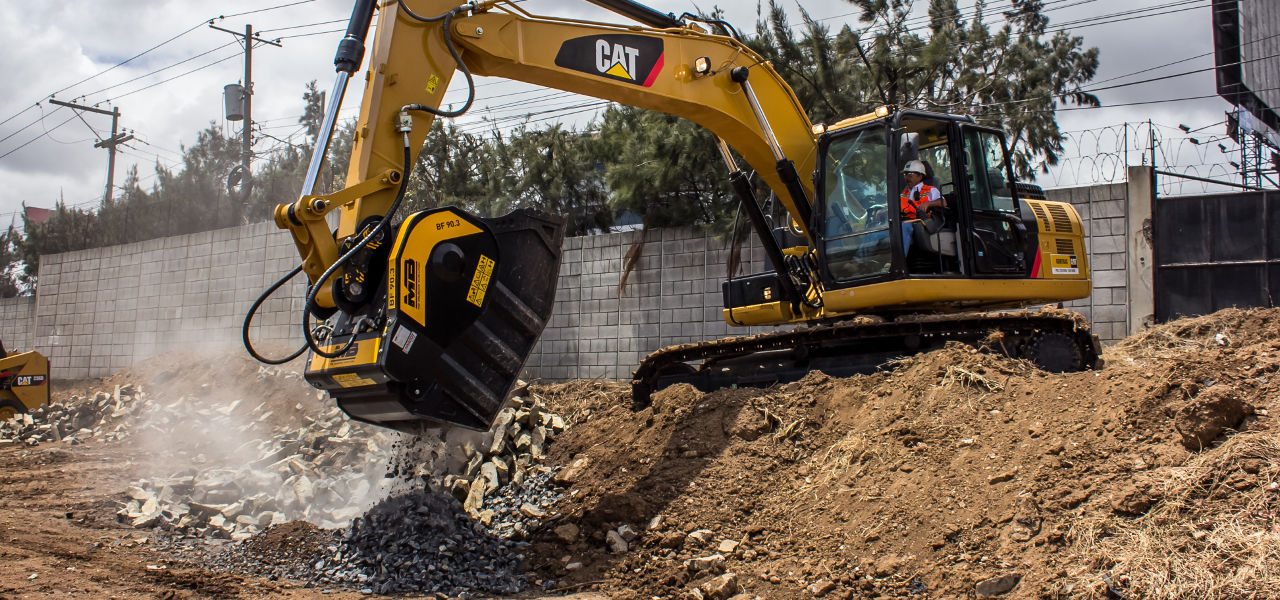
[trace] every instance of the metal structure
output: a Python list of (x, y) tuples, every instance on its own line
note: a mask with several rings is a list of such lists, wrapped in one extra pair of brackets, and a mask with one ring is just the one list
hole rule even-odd
[(1243, 185), (1250, 187), (1280, 187), (1271, 155), (1280, 152), (1280, 85), (1280, 3), (1258, 0), (1214, 0), (1212, 13), (1218, 95), (1239, 108), (1233, 121), (1238, 125), (1229, 129), (1241, 147), (1240, 164)]
[[(244, 215), (251, 183), (252, 137), (252, 119), (251, 98), (253, 93), (252, 70), (252, 51), (255, 41), (280, 47), (280, 43), (255, 36), (251, 25), (246, 25), (244, 33), (229, 30), (210, 24), (210, 28), (236, 36), (244, 44), (244, 82), (241, 88), (242, 100), (238, 105), (243, 119), (241, 165), (228, 176), (228, 189), (230, 193), (238, 182), (240, 193), (240, 198), (233, 198), (233, 217), (239, 222)], [(229, 109), (232, 105), (232, 100), (224, 97), (224, 102)], [(236, 120), (228, 114), (228, 120)]]
[(1280, 193), (1263, 191), (1208, 195), (1159, 198), (1152, 204), (1155, 320), (1162, 322), (1181, 317), (1207, 314), (1229, 307), (1273, 307), (1280, 292)]

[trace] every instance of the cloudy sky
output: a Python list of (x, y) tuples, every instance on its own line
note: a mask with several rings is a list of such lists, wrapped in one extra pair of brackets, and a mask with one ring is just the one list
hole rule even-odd
[[(153, 164), (177, 165), (182, 146), (192, 144), (198, 131), (212, 124), (235, 136), (240, 125), (223, 121), (222, 88), (243, 78), (242, 52), (232, 35), (207, 27), (210, 18), (221, 28), (242, 31), (247, 23), (269, 39), (281, 38), (282, 47), (259, 46), (254, 49), (254, 117), (262, 129), (254, 150), (262, 154), (287, 141), (300, 142), (301, 95), (306, 82), (315, 79), (324, 90), (333, 84), (332, 54), (350, 12), (351, 0), (184, 0), (65, 2), (0, 1), (0, 39), (6, 40), (6, 74), (0, 109), (0, 226), (11, 220), (23, 204), (49, 208), (61, 197), (71, 206), (95, 207), (103, 197), (108, 152), (93, 145), (110, 134), (111, 117), (77, 112), (43, 102), (50, 97), (121, 110), (120, 126), (134, 135), (117, 156), (116, 183), (136, 164), (145, 188), (152, 181)], [(1216, 98), (1171, 102), (1167, 100), (1214, 95), (1210, 0), (1044, 0), (1051, 27), (1065, 26), (1101, 51), (1101, 68), (1092, 88), (1196, 71), (1202, 72), (1100, 91), (1104, 109), (1061, 111), (1058, 121), (1071, 138), (1064, 166), (1039, 180), (1048, 188), (1124, 177), (1117, 159), (1126, 126), (1131, 140), (1147, 140), (1149, 119), (1159, 141), (1158, 166), (1236, 180), (1218, 142), (1233, 150), (1221, 124), (1229, 105)], [(475, 108), (465, 123), (537, 113), (536, 119), (561, 118), (574, 125), (584, 124), (592, 114), (546, 112), (590, 101), (580, 97), (547, 94), (525, 84), (482, 79)], [(532, 13), (618, 22), (619, 18), (580, 0), (524, 0), (520, 6)], [(811, 15), (836, 29), (846, 22), (858, 29), (853, 7), (844, 0), (805, 0), (802, 4)], [(755, 2), (723, 2), (729, 22), (750, 31), (756, 19)], [(713, 5), (689, 0), (648, 0), (649, 6), (678, 14)], [(360, 89), (352, 88), (342, 115), (355, 116)], [(988, 0), (990, 14), (1009, 5), (1009, 0)], [(798, 19), (795, 0), (784, 0), (784, 6)], [(1129, 163), (1140, 163), (1135, 141)], [(461, 100), (465, 92), (453, 89), (447, 97)], [(966, 15), (975, 0), (959, 1)], [(1176, 127), (1181, 124), (1195, 131), (1187, 135)], [(1181, 191), (1202, 192), (1198, 185)]]

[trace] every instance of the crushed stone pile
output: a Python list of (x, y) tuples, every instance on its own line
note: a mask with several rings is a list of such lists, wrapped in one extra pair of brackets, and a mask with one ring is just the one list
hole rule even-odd
[[(170, 527), (176, 535), (163, 542), (190, 563), (223, 571), (260, 574), (271, 579), (290, 579), (325, 588), (348, 588), (379, 594), (514, 594), (529, 587), (526, 559), (527, 537), (539, 528), (562, 494), (553, 480), (553, 470), (543, 464), (547, 449), (564, 428), (564, 419), (541, 408), (539, 400), (519, 385), (489, 432), (424, 429), (418, 437), (367, 427), (359, 433), (384, 440), (366, 450), (330, 458), (330, 448), (345, 449), (355, 434), (342, 414), (310, 421), (308, 429), (281, 432), (258, 444), (265, 452), (255, 463), (286, 468), (289, 474), (301, 464), (319, 477), (294, 474), (296, 481), (308, 481), (314, 490), (332, 490), (331, 482), (376, 474), (380, 499), (368, 506), (341, 504), (331, 513), (320, 512), (313, 503), (309, 514), (281, 512), (282, 498), (267, 498), (265, 513), (258, 496), (242, 497), (211, 508), (202, 503), (181, 502), (190, 497), (169, 492), (174, 517), (186, 509), (187, 526)], [(223, 484), (246, 481), (256, 472), (248, 467), (232, 473), (201, 472), (201, 476), (214, 476)], [(284, 509), (306, 511), (294, 485), (283, 486)], [(227, 548), (209, 545), (209, 536), (243, 542)], [(323, 440), (324, 449), (311, 449), (307, 440)], [(150, 480), (151, 489), (169, 479)], [(335, 522), (338, 517), (350, 517), (349, 524)]]
[(553, 470), (542, 464), (547, 449), (564, 427), (563, 419), (542, 409), (539, 401), (522, 384), (514, 390), (509, 406), (501, 411), (489, 433), (450, 430), (402, 440), (400, 449), (387, 472), (399, 484), (397, 490), (342, 530), (306, 561), (276, 561), (255, 552), (252, 541), (241, 549), (241, 557), (259, 563), (253, 569), (318, 585), (355, 587), (370, 594), (513, 594), (528, 588), (526, 557), (529, 535), (538, 530), (562, 494), (553, 481)]

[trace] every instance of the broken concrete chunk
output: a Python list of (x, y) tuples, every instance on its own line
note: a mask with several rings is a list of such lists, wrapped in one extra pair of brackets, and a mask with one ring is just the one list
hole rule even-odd
[(1019, 573), (1010, 573), (1008, 574), (984, 580), (976, 584), (975, 591), (978, 598), (990, 598), (1002, 595), (1012, 590), (1020, 581), (1023, 576)]
[(556, 527), (553, 531), (559, 539), (566, 543), (571, 544), (577, 541), (579, 536), (580, 530), (578, 526), (573, 524), (565, 524)]
[(717, 573), (723, 571), (725, 564), (725, 558), (721, 553), (708, 556), (689, 559), (684, 562), (684, 566), (690, 573), (695, 574), (706, 572), (710, 572)]
[(629, 547), (627, 543), (618, 532), (614, 530), (609, 530), (606, 535), (606, 545), (611, 553), (624, 553), (628, 551)]

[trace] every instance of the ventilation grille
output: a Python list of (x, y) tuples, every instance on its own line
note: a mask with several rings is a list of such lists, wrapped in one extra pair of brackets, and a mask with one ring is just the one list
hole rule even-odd
[(1048, 209), (1053, 221), (1053, 231), (1060, 233), (1073, 233), (1074, 231), (1068, 214), (1065, 208), (1061, 205), (1048, 205)]
[(1038, 202), (1028, 202), (1028, 204), (1032, 209), (1038, 220), (1044, 224), (1046, 230), (1051, 226), (1047, 212), (1045, 210), (1044, 205)]
[(1025, 200), (1045, 200), (1046, 196), (1042, 188), (1038, 185), (1022, 182), (1015, 182), (1014, 186), (1021, 198)]
[(1062, 239), (1060, 238), (1056, 240), (1056, 253), (1070, 255), (1075, 255), (1076, 253), (1073, 241), (1069, 239)]

